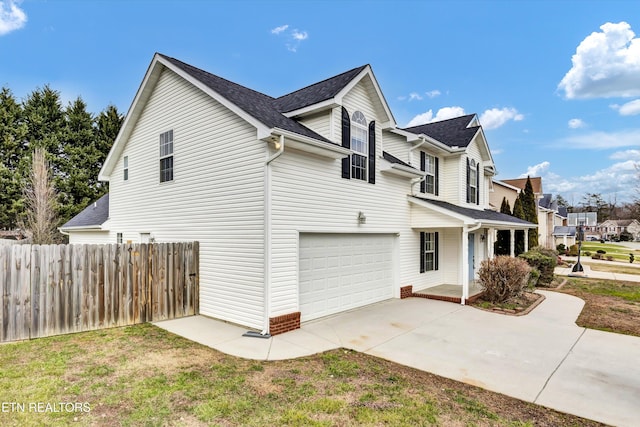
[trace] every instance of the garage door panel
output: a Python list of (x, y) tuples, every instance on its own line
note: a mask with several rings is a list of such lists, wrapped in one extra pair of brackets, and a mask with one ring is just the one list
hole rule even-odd
[(335, 234), (301, 234), (299, 246), (300, 250), (299, 276), (300, 280), (300, 307), (303, 321), (309, 320), (391, 298), (393, 297), (393, 251), (395, 235)]

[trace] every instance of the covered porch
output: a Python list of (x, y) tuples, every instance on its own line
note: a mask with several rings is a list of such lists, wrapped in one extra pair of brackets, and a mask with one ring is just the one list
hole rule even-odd
[(442, 201), (409, 196), (409, 201), (412, 205), (411, 214), (411, 226), (415, 231), (441, 230), (448, 239), (442, 239), (442, 252), (447, 257), (441, 265), (448, 270), (447, 274), (443, 274), (441, 282), (427, 285), (414, 291), (413, 296), (456, 302), (464, 305), (480, 297), (481, 289), (477, 281), (477, 274), (482, 260), (494, 258), (497, 233), (500, 229), (509, 231), (511, 256), (515, 256), (515, 231), (524, 231), (524, 251), (528, 251), (528, 230), (538, 225), (515, 217), (486, 209), (476, 209), (463, 207)]

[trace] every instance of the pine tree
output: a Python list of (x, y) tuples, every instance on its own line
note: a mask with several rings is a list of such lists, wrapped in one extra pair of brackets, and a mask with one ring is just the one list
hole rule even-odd
[[(522, 203), (524, 212), (524, 219), (534, 224), (538, 224), (537, 209), (537, 203), (534, 191), (533, 190), (530, 178), (528, 176), (527, 179), (524, 190)], [(538, 232), (537, 228), (528, 229), (528, 247), (533, 247), (538, 246)]]
[[(522, 191), (514, 203), (513, 214), (514, 217), (522, 219), (526, 219), (525, 214), (523, 207), (523, 202), (524, 194)], [(516, 230), (515, 235), (515, 245), (514, 252), (516, 256), (524, 252), (524, 232), (520, 230)]]
[[(120, 130), (124, 120), (124, 116), (120, 114), (115, 106), (109, 105), (106, 109), (101, 112), (96, 119), (95, 133), (96, 145), (101, 154), (98, 170), (96, 172), (96, 178), (99, 171), (102, 167), (107, 156)], [(99, 197), (108, 192), (108, 184), (103, 182), (98, 182), (97, 187), (98, 191), (97, 196)]]
[[(498, 230), (495, 249), (495, 253), (498, 255), (510, 255), (510, 230)], [(504, 196), (501, 205), (500, 212), (508, 215), (512, 214), (509, 202)]]
[(21, 206), (22, 196), (20, 180), (16, 173), (21, 156), (21, 147), (26, 135), (26, 127), (22, 119), (23, 115), (22, 108), (8, 88), (1, 88), (0, 93), (0, 229), (12, 229), (17, 226), (18, 212), (22, 210)]

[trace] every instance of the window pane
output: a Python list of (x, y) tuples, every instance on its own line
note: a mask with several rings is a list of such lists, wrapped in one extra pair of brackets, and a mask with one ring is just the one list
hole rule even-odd
[(173, 156), (167, 157), (160, 160), (160, 182), (164, 182), (173, 180)]

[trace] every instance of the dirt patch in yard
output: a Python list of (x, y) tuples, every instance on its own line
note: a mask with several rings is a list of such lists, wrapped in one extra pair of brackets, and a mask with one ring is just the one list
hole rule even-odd
[(586, 304), (576, 322), (579, 326), (631, 335), (640, 336), (640, 283), (602, 280), (594, 279), (576, 279), (572, 278), (561, 288), (556, 291), (576, 296), (584, 300)]

